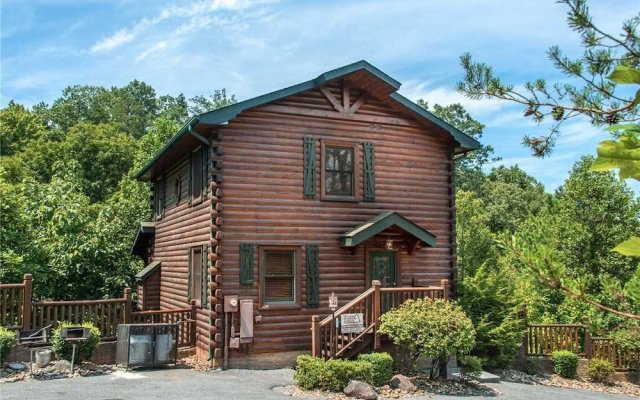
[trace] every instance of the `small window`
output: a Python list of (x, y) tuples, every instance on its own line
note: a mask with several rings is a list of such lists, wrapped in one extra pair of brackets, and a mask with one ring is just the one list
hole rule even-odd
[(261, 286), (260, 290), (261, 304), (263, 308), (294, 307), (298, 307), (299, 303), (298, 299), (299, 293), (298, 283), (299, 277), (299, 249), (290, 247), (269, 246), (260, 249), (260, 264)]
[(154, 186), (154, 215), (158, 218), (162, 217), (164, 210), (164, 202), (165, 204), (164, 196), (165, 192), (164, 185), (164, 178), (160, 178), (155, 181)]
[(191, 193), (193, 201), (200, 200), (202, 196), (203, 188), (203, 174), (204, 170), (203, 163), (203, 149), (199, 148), (192, 153), (191, 164)]
[(190, 285), (191, 300), (196, 300), (197, 304), (200, 304), (202, 299), (202, 271), (203, 267), (202, 252), (202, 247), (192, 248), (191, 266)]
[(355, 200), (357, 195), (358, 185), (358, 176), (357, 172), (358, 164), (358, 158), (357, 145), (353, 144), (336, 142), (323, 142), (322, 147), (322, 160), (323, 164), (322, 169), (322, 198), (329, 200)]

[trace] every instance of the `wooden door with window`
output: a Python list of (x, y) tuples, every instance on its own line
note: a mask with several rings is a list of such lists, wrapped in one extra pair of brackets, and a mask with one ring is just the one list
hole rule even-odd
[(368, 286), (371, 285), (371, 281), (378, 280), (381, 282), (381, 287), (395, 287), (397, 280), (396, 255), (395, 251), (371, 251), (369, 254), (369, 278)]

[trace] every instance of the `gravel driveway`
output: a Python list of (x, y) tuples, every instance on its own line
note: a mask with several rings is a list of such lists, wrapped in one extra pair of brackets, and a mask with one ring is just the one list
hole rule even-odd
[[(0, 384), (0, 400), (86, 400), (170, 400), (185, 399), (189, 400), (212, 399), (254, 399), (258, 400), (289, 399), (292, 398), (272, 390), (273, 387), (293, 384), (293, 372), (288, 369), (261, 371), (237, 370), (200, 372), (187, 369), (161, 369), (157, 370), (142, 370), (134, 372), (118, 372), (108, 375), (44, 381), (31, 380), (22, 382)], [(514, 400), (591, 399), (624, 399), (629, 397), (543, 386), (535, 386), (505, 382), (490, 385), (504, 394), (498, 397), (473, 397), (472, 399)], [(461, 397), (437, 396), (428, 398), (443, 399), (461, 399)]]

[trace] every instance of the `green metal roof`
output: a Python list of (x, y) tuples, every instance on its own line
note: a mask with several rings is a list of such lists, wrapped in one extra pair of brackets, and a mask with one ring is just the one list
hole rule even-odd
[(340, 238), (341, 247), (353, 247), (358, 245), (392, 226), (396, 226), (408, 233), (427, 245), (433, 247), (436, 242), (436, 237), (426, 230), (394, 211), (381, 213), (374, 218), (344, 234)]
[(136, 179), (141, 179), (163, 155), (183, 137), (189, 134), (189, 126), (195, 126), (197, 123), (215, 125), (227, 122), (245, 110), (263, 105), (306, 91), (314, 89), (332, 80), (340, 78), (360, 70), (365, 70), (382, 81), (390, 87), (390, 98), (411, 111), (414, 116), (425, 119), (448, 132), (460, 145), (464, 151), (474, 150), (480, 148), (480, 143), (456, 128), (438, 118), (396, 92), (402, 86), (399, 82), (366, 61), (362, 60), (351, 64), (326, 72), (314, 79), (224, 107), (195, 116), (172, 137), (136, 175)]
[(143, 251), (149, 238), (155, 234), (155, 223), (151, 222), (141, 222), (139, 226), (135, 237), (133, 243), (131, 250), (131, 255), (137, 255), (144, 256)]
[(153, 261), (139, 272), (136, 275), (136, 280), (139, 281), (143, 281), (161, 267), (161, 261)]

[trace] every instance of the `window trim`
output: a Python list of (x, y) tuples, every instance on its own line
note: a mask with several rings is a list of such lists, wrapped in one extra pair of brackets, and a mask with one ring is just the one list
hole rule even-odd
[[(204, 254), (202, 245), (198, 246), (194, 246), (190, 248), (191, 254), (190, 261), (191, 265), (189, 265), (190, 271), (190, 281), (188, 282), (190, 289), (190, 299), (195, 301), (197, 307), (202, 307), (202, 298), (205, 294), (202, 291), (202, 282), (204, 270), (203, 267), (203, 261)], [(199, 282), (195, 282), (195, 276), (196, 276), (194, 268), (200, 268), (200, 277)], [(195, 254), (198, 250), (200, 253), (200, 266), (196, 265), (195, 260)], [(195, 289), (199, 286), (201, 289), (200, 298), (195, 298)]]
[(154, 185), (154, 195), (153, 214), (155, 220), (159, 220), (163, 217), (165, 212), (166, 196), (166, 178), (164, 174), (155, 180)]
[[(258, 258), (259, 280), (259, 304), (260, 310), (276, 310), (297, 309), (301, 309), (301, 295), (302, 289), (301, 285), (302, 277), (302, 246), (273, 245), (258, 246)], [(264, 264), (266, 257), (266, 252), (271, 251), (294, 251), (294, 263), (294, 301), (285, 303), (265, 303), (265, 276), (266, 268)]]
[[(321, 192), (320, 196), (321, 200), (327, 201), (358, 202), (361, 196), (360, 189), (360, 148), (359, 143), (353, 142), (347, 142), (331, 140), (321, 140)], [(354, 164), (353, 175), (353, 195), (336, 195), (326, 194), (326, 147), (349, 147), (353, 149), (353, 160)]]
[[(199, 146), (190, 153), (189, 166), (189, 181), (190, 199), (190, 203), (192, 206), (201, 203), (204, 199), (205, 186), (204, 181), (205, 167), (204, 146)], [(200, 170), (201, 170), (200, 183), (201, 187), (199, 193), (196, 194), (194, 191), (194, 181), (195, 183), (194, 174), (195, 169), (194, 166), (194, 154), (200, 152), (201, 161)]]

